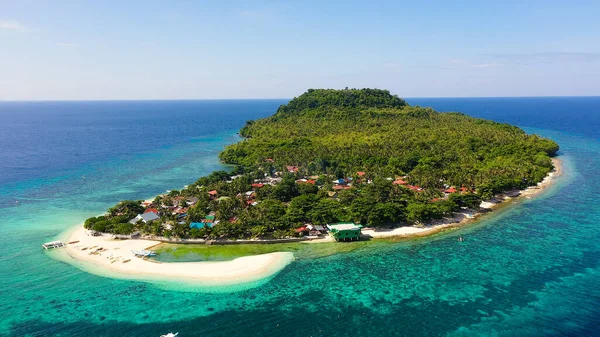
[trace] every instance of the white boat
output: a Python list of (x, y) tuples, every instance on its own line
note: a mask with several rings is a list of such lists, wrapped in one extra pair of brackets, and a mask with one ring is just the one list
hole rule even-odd
[(43, 244), (42, 247), (46, 250), (51, 249), (64, 247), (66, 245), (60, 241), (51, 241), (53, 242), (48, 242)]
[(178, 336), (178, 332), (176, 333), (170, 333), (163, 335), (159, 336), (162, 337), (176, 337)]
[(146, 257), (155, 256), (156, 254), (155, 252), (148, 250), (132, 250), (132, 252), (135, 256), (140, 257)]

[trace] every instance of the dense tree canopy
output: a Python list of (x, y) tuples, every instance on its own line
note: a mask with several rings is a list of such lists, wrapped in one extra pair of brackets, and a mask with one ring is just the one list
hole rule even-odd
[(220, 156), (223, 161), (252, 169), (261, 165), (265, 158), (273, 158), (276, 166), (297, 165), (307, 174), (329, 173), (338, 176), (352, 175), (355, 171), (366, 170), (378, 176), (409, 175), (412, 183), (427, 188), (441, 188), (444, 184), (488, 189), (495, 193), (512, 188), (523, 187), (541, 180), (552, 168), (550, 157), (556, 153), (558, 146), (555, 142), (535, 135), (528, 135), (518, 127), (470, 117), (459, 113), (439, 113), (429, 108), (411, 107), (386, 91), (369, 89), (353, 90), (311, 90), (280, 108), (274, 116), (249, 123), (241, 130), (246, 140), (228, 147)]
[[(219, 156), (224, 162), (234, 165), (233, 172), (218, 171), (200, 179), (186, 188), (158, 197), (147, 207), (159, 209), (160, 219), (153, 222), (131, 224), (127, 221), (145, 210), (138, 201), (124, 201), (109, 210), (106, 216), (87, 219), (85, 227), (103, 232), (127, 234), (137, 230), (143, 233), (186, 238), (214, 238), (285, 237), (297, 235), (297, 229), (308, 223), (319, 225), (341, 221), (351, 221), (365, 225), (378, 226), (419, 223), (448, 216), (462, 208), (477, 208), (481, 200), (500, 192), (536, 184), (552, 169), (551, 157), (558, 151), (558, 145), (550, 140), (527, 134), (518, 127), (470, 117), (459, 113), (439, 113), (429, 108), (413, 107), (387, 91), (373, 89), (311, 90), (283, 105), (272, 117), (246, 123), (240, 133), (246, 139), (225, 149)], [(190, 224), (204, 221), (207, 216), (215, 218), (214, 226), (191, 228)], [(341, 184), (332, 181), (342, 178)]]

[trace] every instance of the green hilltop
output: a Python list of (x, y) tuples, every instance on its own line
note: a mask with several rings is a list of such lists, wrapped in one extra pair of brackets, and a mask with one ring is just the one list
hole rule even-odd
[(521, 129), (505, 124), (474, 118), (458, 113), (439, 113), (429, 108), (411, 107), (401, 99), (384, 90), (368, 89), (348, 89), (344, 90), (310, 90), (280, 107), (274, 116), (247, 123), (240, 133), (246, 140), (228, 147), (219, 156), (224, 162), (252, 169), (261, 166), (265, 158), (272, 158), (277, 165), (297, 165), (308, 175), (326, 173), (334, 174), (339, 177), (351, 176), (359, 170), (382, 176), (408, 175), (412, 183), (417, 184), (424, 188), (442, 188), (446, 185), (466, 186), (495, 193), (514, 188), (521, 188), (541, 180), (552, 168), (550, 157), (558, 151), (556, 142), (533, 135), (528, 135)]

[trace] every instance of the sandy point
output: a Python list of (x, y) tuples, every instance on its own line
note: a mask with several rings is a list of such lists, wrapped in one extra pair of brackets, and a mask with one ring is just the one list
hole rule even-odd
[(227, 286), (251, 283), (263, 280), (275, 275), (293, 261), (293, 254), (289, 252), (280, 252), (251, 256), (241, 257), (230, 261), (200, 262), (160, 262), (136, 257), (132, 251), (144, 250), (161, 243), (156, 241), (146, 240), (118, 240), (104, 236), (93, 236), (80, 225), (68, 236), (68, 244), (59, 258), (88, 272), (102, 276), (152, 282), (163, 282), (212, 286)]

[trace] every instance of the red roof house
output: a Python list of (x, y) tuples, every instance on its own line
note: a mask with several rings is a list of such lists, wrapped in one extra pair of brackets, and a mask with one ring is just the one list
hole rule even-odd
[(444, 192), (447, 193), (455, 193), (458, 191), (453, 187), (450, 188), (445, 190)]
[(308, 184), (315, 185), (316, 183), (316, 181), (311, 179), (300, 179), (295, 181), (297, 182), (295, 183), (300, 184)]
[(153, 208), (149, 208), (145, 210), (144, 213), (152, 212), (157, 214), (160, 212), (157, 209)]
[(290, 173), (294, 173), (298, 172), (298, 167), (296, 166), (286, 166), (286, 168)]
[(392, 184), (397, 185), (405, 185), (409, 184), (405, 181), (401, 179), (398, 179), (392, 182), (394, 183)]

